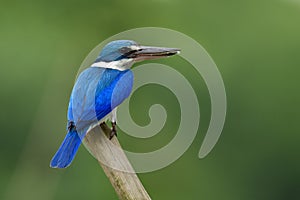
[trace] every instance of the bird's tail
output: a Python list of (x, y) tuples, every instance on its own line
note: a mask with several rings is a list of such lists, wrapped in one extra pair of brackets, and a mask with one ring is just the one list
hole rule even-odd
[(69, 166), (74, 158), (81, 143), (81, 140), (76, 130), (77, 129), (73, 129), (68, 132), (64, 140), (56, 153), (52, 159), (50, 165), (50, 167), (55, 168), (65, 168)]

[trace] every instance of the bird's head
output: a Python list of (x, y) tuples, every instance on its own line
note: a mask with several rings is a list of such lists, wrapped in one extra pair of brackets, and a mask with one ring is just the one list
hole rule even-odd
[(140, 45), (134, 41), (128, 40), (117, 40), (109, 43), (104, 47), (97, 58), (92, 67), (101, 67), (115, 69), (120, 70), (124, 70), (128, 69), (136, 62), (146, 60), (161, 58), (170, 56), (178, 54), (181, 50), (177, 48), (154, 47), (148, 46), (144, 46)]

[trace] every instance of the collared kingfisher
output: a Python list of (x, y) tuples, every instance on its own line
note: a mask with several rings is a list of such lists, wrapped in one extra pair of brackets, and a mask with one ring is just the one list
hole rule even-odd
[(67, 127), (67, 133), (61, 145), (52, 159), (50, 165), (53, 168), (65, 168), (69, 166), (74, 158), (77, 151), (81, 143), (89, 129), (104, 122), (109, 118), (112, 124), (110, 139), (116, 134), (116, 108), (130, 95), (133, 84), (133, 74), (130, 69), (134, 62), (171, 56), (181, 52), (176, 48), (153, 47), (147, 46), (142, 46), (135, 42), (130, 40), (117, 40), (109, 43), (104, 47), (95, 61), (91, 66), (83, 71), (79, 76), (73, 88), (70, 98), (67, 117), (68, 118)]

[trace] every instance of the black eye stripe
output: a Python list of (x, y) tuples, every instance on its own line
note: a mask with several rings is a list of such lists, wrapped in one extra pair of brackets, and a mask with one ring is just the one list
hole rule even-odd
[(129, 47), (121, 47), (123, 48), (119, 49), (119, 52), (124, 54), (129, 53), (138, 52), (136, 51), (140, 51), (143, 49), (138, 48), (140, 49), (133, 49)]
[(128, 47), (124, 47), (120, 49), (119, 52), (125, 57), (129, 58), (134, 57), (134, 53), (140, 51), (140, 49), (132, 49)]

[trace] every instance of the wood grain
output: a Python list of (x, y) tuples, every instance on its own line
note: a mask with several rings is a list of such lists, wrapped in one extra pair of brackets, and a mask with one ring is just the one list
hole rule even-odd
[(90, 130), (86, 136), (83, 142), (85, 146), (88, 150), (98, 161), (115, 190), (117, 194), (121, 200), (149, 200), (151, 199), (135, 172), (124, 152), (116, 136), (109, 140), (108, 137), (110, 132), (110, 128), (104, 123), (99, 126), (97, 126)]

